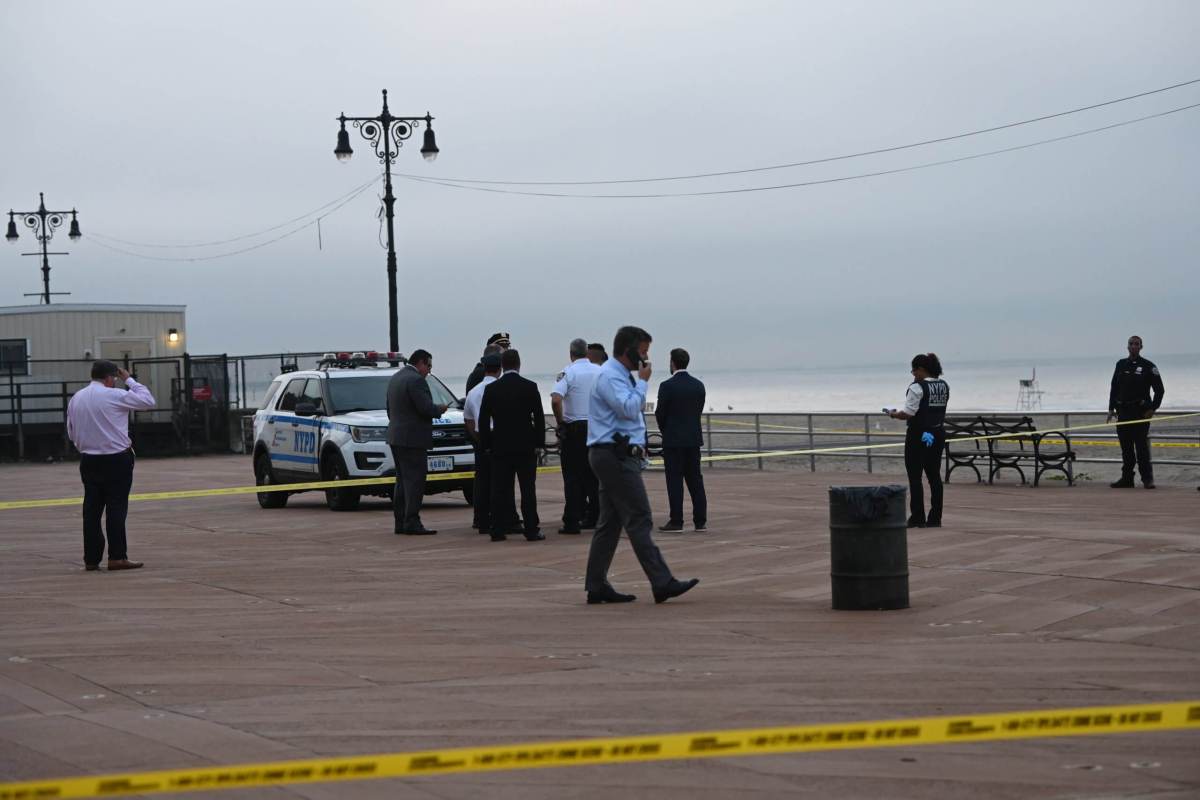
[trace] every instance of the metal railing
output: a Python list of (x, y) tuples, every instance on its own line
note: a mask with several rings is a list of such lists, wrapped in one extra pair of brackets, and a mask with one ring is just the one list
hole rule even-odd
[[(905, 423), (879, 413), (806, 412), (790, 413), (714, 413), (703, 414), (706, 454), (712, 456), (860, 446), (904, 441)], [(1151, 421), (1150, 436), (1156, 465), (1200, 468), (1200, 416), (1179, 420)], [(1077, 464), (1119, 464), (1118, 438), (1113, 428), (1098, 428), (1069, 433)], [(717, 462), (713, 465), (743, 466), (747, 463), (764, 470), (764, 461), (787, 463), (790, 467), (807, 460), (810, 471), (816, 472), (819, 460), (834, 459), (866, 460), (867, 472), (874, 472), (876, 459), (903, 459), (902, 447), (801, 455), (763, 459), (747, 458), (745, 462)], [(1073, 410), (1057, 412), (1027, 412), (1038, 432), (1048, 432), (1076, 426), (1105, 423), (1106, 412)], [(1177, 414), (1197, 413), (1197, 409), (1161, 409), (1158, 416), (1165, 417)], [(647, 415), (648, 432), (657, 433), (653, 415)], [(1012, 416), (1011, 412), (969, 412), (983, 415)], [(1046, 439), (1042, 447), (1055, 448), (1056, 440)]]

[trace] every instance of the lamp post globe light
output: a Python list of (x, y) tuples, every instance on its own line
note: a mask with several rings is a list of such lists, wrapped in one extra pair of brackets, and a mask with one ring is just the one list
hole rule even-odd
[[(43, 290), (40, 294), (42, 304), (50, 304), (52, 295), (69, 294), (69, 292), (51, 292), (49, 284), (50, 269), (48, 255), (69, 255), (64, 252), (48, 253), (48, 244), (55, 230), (65, 222), (69, 213), (71, 219), (68, 236), (72, 241), (77, 240), (82, 236), (75, 209), (64, 211), (50, 211), (45, 208), (44, 193), (39, 193), (39, 208), (35, 211), (10, 211), (5, 239), (14, 244), (19, 238), (17, 223), (18, 217), (24, 226), (30, 229), (41, 246), (40, 252), (22, 253), (22, 257), (42, 255)], [(37, 292), (25, 296), (40, 296)]]
[(383, 200), (385, 209), (387, 240), (387, 268), (388, 278), (390, 351), (399, 352), (397, 296), (397, 263), (394, 232), (394, 201), (390, 168), (402, 145), (423, 122), (425, 127), (423, 145), (420, 151), (425, 160), (431, 162), (436, 159), (439, 152), (432, 127), (432, 116), (428, 113), (423, 116), (394, 116), (389, 112), (386, 89), (382, 91), (383, 103), (381, 114), (370, 117), (348, 117), (343, 113), (337, 118), (340, 124), (334, 153), (339, 162), (347, 163), (353, 154), (346, 123), (350, 122), (371, 145), (377, 158), (384, 165), (385, 191)]

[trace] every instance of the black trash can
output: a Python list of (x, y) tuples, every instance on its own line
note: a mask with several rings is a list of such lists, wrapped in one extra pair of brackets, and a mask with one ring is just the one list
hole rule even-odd
[(906, 526), (906, 487), (898, 485), (865, 487), (830, 487), (830, 514), (832, 606), (835, 610), (887, 610), (909, 608)]

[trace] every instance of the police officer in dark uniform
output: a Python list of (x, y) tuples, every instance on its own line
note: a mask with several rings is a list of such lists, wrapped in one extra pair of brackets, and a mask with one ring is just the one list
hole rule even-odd
[(504, 332), (498, 332), (489, 337), (480, 360), (469, 375), (466, 384), (464, 395), (469, 394), (471, 390), (483, 380), (485, 372), (482, 358), (492, 354), (499, 355), (511, 347), (511, 338), (509, 334)]
[[(1165, 391), (1159, 370), (1152, 361), (1140, 357), (1143, 344), (1141, 336), (1133, 335), (1127, 341), (1128, 357), (1117, 361), (1110, 389), (1107, 422), (1115, 416), (1119, 422), (1134, 420), (1150, 420), (1161, 404)], [(1146, 490), (1155, 488), (1149, 443), (1149, 421), (1142, 424), (1117, 425), (1117, 432), (1122, 452), (1122, 474), (1119, 480), (1109, 485), (1113, 488), (1132, 488), (1135, 463)]]
[[(888, 412), (890, 417), (907, 420), (904, 456), (910, 489), (910, 516), (907, 522), (908, 527), (941, 527), (943, 504), (943, 486), (939, 471), (942, 453), (945, 445), (944, 420), (950, 392), (947, 382), (941, 379), (942, 369), (939, 359), (934, 353), (916, 355), (911, 361), (911, 373), (914, 379), (908, 388), (904, 408)], [(929, 513), (925, 514), (922, 479), (922, 473), (929, 482), (931, 499)]]

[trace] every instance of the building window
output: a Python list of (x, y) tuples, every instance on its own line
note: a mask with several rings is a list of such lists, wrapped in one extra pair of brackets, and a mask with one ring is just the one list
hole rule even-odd
[(29, 374), (28, 359), (28, 341), (24, 339), (0, 339), (0, 375), (6, 376), (10, 374), (23, 376)]

